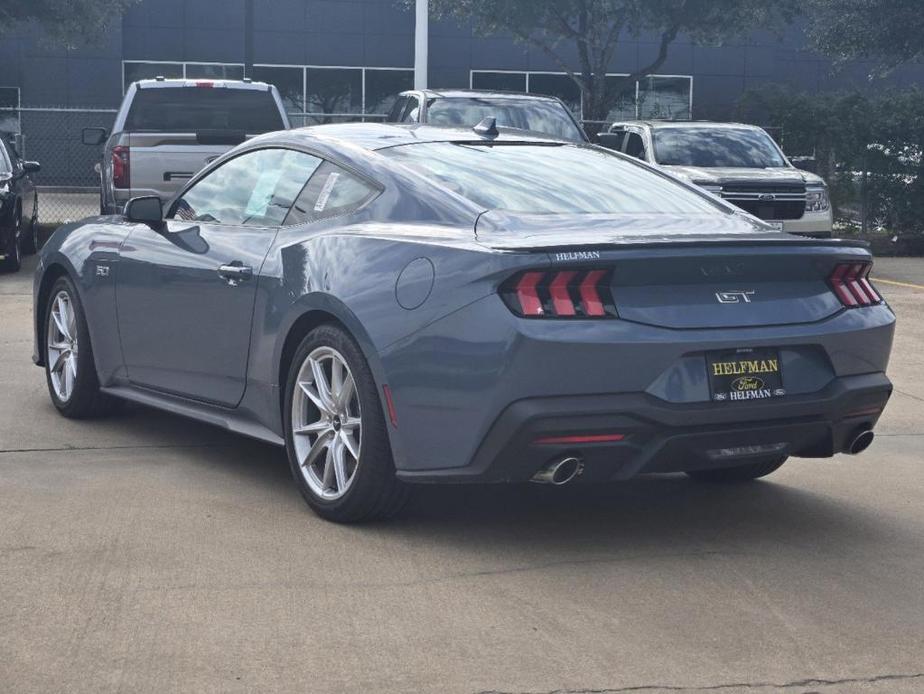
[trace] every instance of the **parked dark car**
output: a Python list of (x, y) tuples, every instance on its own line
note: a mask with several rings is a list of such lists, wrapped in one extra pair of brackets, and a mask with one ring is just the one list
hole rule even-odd
[(0, 271), (13, 272), (18, 271), (21, 266), (22, 256), (35, 253), (39, 248), (38, 209), (38, 196), (31, 175), (41, 169), (37, 162), (22, 160), (15, 148), (0, 137)]
[(791, 455), (817, 458), (864, 450), (893, 388), (885, 374), (896, 319), (868, 279), (872, 258), (864, 242), (808, 239), (776, 231), (730, 204), (622, 153), (522, 133), (365, 123), (331, 125), (267, 134), (240, 145), (197, 174), (165, 208), (155, 195), (130, 200), (125, 215), (91, 219), (59, 228), (43, 250), (34, 281), (35, 362), (44, 365), (51, 401), (64, 416), (84, 417), (104, 412), (115, 398), (128, 398), (286, 447), (294, 479), (306, 501), (326, 519), (354, 521), (391, 515), (401, 507), (409, 482), (602, 482), (646, 472), (684, 472), (701, 481), (740, 482), (770, 474)]
[(512, 92), (497, 92), (477, 90), (432, 90), (413, 90), (402, 92), (395, 102), (386, 120), (395, 123), (424, 123), (437, 126), (473, 127), (487, 118), (494, 118), (497, 126), (514, 128), (575, 142), (587, 142), (588, 138), (578, 122), (564, 103), (556, 97)]

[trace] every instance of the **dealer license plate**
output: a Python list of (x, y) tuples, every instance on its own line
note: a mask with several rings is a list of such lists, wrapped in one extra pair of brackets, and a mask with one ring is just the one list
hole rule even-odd
[(730, 402), (738, 402), (767, 399), (784, 396), (786, 392), (784, 388), (780, 361), (777, 349), (756, 348), (707, 353), (706, 360), (711, 393), (713, 401)]

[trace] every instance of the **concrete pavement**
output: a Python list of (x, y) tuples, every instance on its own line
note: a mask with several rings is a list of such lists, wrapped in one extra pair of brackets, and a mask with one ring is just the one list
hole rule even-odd
[(291, 483), (282, 451), (143, 407), (97, 422), (72, 422), (57, 416), (48, 399), (42, 372), (30, 364), (31, 271), (0, 277), (0, 676), (0, 692), (532, 692), (703, 691), (742, 692), (924, 692), (924, 260), (877, 261), (877, 276), (903, 284), (879, 284), (901, 321), (890, 371), (897, 390), (867, 454), (824, 461), (793, 460), (766, 481), (742, 488), (709, 488), (678, 477), (641, 479), (603, 488), (429, 488), (418, 491), (405, 515), (388, 524), (344, 528), (320, 521), (304, 504)]

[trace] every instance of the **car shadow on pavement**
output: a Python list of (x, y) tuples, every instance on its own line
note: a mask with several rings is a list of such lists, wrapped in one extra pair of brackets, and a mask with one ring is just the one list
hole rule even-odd
[[(746, 485), (707, 485), (694, 482), (682, 475), (654, 475), (599, 485), (575, 483), (560, 488), (533, 484), (501, 485), (420, 485), (413, 487), (410, 503), (395, 519), (353, 526), (343, 530), (400, 542), (451, 547), (455, 550), (501, 554), (511, 548), (548, 554), (562, 559), (593, 556), (594, 552), (631, 551), (701, 553), (706, 555), (721, 545), (722, 554), (752, 552), (757, 546), (783, 544), (810, 552), (821, 546), (834, 550), (880, 542), (886, 536), (894, 543), (897, 529), (862, 506), (796, 485), (788, 468), (795, 466), (818, 466), (813, 475), (835, 474), (823, 462), (793, 460), (772, 476)], [(303, 502), (291, 479), (288, 461), (283, 449), (208, 427), (200, 430), (201, 443), (181, 443), (189, 434), (179, 418), (141, 408), (131, 408), (119, 425), (134, 429), (133, 438), (148, 439), (151, 446), (186, 448), (183, 463), (233, 480), (232, 485), (258, 485), (260, 494), (283, 503), (308, 523), (324, 523)], [(170, 422), (181, 422), (183, 432), (175, 439), (168, 434)], [(800, 482), (807, 477), (796, 470)]]

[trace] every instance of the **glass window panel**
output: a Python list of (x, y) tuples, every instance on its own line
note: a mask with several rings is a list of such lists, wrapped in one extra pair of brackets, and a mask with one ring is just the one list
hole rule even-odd
[[(362, 114), (362, 69), (310, 68), (307, 71), (307, 80), (306, 111), (321, 114)], [(355, 118), (337, 118), (322, 116), (309, 118), (306, 125), (322, 123), (341, 122), (345, 120), (355, 120)]]
[(277, 104), (268, 91), (256, 89), (202, 88), (190, 85), (139, 89), (133, 101), (126, 120), (126, 129), (135, 131), (196, 132), (203, 130), (234, 130), (254, 134), (283, 129), (283, 123)]
[(243, 65), (203, 64), (196, 64), (186, 63), (186, 77), (190, 79), (226, 79), (239, 80), (243, 78)]
[(126, 61), (124, 64), (124, 88), (127, 88), (132, 82), (143, 79), (152, 79), (158, 76), (162, 76), (166, 78), (183, 78), (183, 67), (182, 63), (162, 63), (130, 62)]
[(252, 79), (274, 85), (280, 93), (285, 109), (291, 112), (302, 112), (304, 108), (304, 98), (303, 69), (295, 67), (280, 67), (254, 66)]
[(286, 225), (305, 223), (350, 213), (355, 211), (378, 194), (378, 190), (363, 180), (329, 162), (324, 162), (298, 197), (285, 221)]
[(399, 93), (414, 88), (414, 74), (412, 70), (386, 70), (366, 69), (365, 76), (365, 114), (388, 114)]
[(690, 107), (691, 77), (671, 77), (649, 76), (639, 81), (639, 88), (638, 109), (640, 118), (673, 119), (690, 119)]
[(581, 114), (581, 96), (580, 87), (567, 75), (552, 74), (554, 75), (531, 73), (529, 79), (529, 92), (533, 93), (559, 97), (577, 117)]
[(246, 153), (227, 162), (190, 188), (175, 205), (171, 216), (178, 219), (231, 225), (270, 226), (280, 225), (288, 213), (294, 201), (321, 162), (319, 158), (300, 152), (283, 149), (273, 148)]
[(523, 92), (526, 92), (526, 73), (481, 72), (472, 72), (472, 89)]
[(20, 132), (19, 105), (20, 107), (19, 88), (14, 88), (4, 87), (0, 89), (0, 133), (12, 134)]
[(616, 75), (607, 75), (606, 80), (607, 88), (618, 93), (615, 103), (610, 109), (607, 117), (610, 122), (621, 120), (633, 120), (637, 118), (635, 101), (636, 93), (636, 81), (627, 81), (624, 76)]
[(416, 170), (424, 176), (490, 210), (499, 209), (527, 213), (572, 214), (729, 214), (724, 205), (707, 194), (678, 184), (663, 174), (604, 150), (573, 145), (493, 144), (460, 144), (444, 142), (428, 142), (387, 148), (380, 153)]

